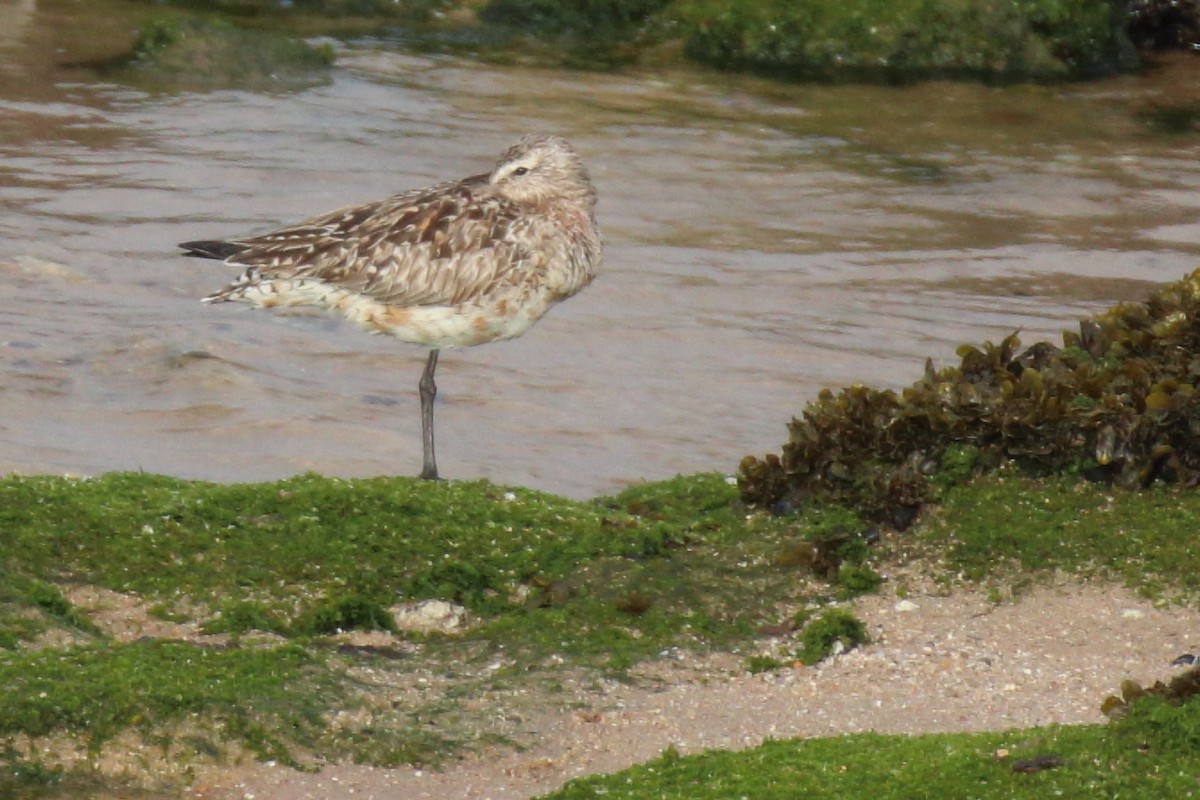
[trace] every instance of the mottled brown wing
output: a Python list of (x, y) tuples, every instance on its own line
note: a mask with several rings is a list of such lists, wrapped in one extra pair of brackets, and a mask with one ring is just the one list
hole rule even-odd
[(244, 249), (227, 259), (228, 263), (252, 269), (257, 279), (288, 278), (312, 278), (360, 292), (382, 302), (404, 306), (458, 304), (514, 277), (512, 272), (528, 262), (531, 253), (512, 243), (508, 233), (519, 215), (512, 204), (487, 192), (485, 175), (408, 193), (365, 205), (340, 209), (267, 234), (234, 241)]

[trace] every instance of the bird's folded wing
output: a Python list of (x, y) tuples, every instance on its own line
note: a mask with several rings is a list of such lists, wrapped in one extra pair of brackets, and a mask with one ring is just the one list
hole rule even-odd
[(455, 305), (489, 293), (501, 284), (514, 282), (534, 260), (533, 250), (511, 235), (522, 227), (517, 208), (486, 190), (486, 175), (399, 195), (373, 203), (336, 210), (260, 236), (234, 240), (239, 249), (226, 262), (254, 269), (260, 281), (281, 278), (318, 280), (362, 293), (378, 301), (401, 306), (424, 305)]

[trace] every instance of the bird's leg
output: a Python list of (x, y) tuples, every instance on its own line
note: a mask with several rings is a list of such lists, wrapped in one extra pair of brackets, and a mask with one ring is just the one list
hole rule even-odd
[(420, 477), (424, 479), (437, 480), (438, 476), (434, 447), (433, 412), (433, 404), (437, 389), (434, 379), (434, 375), (439, 353), (439, 349), (431, 349), (428, 359), (419, 384), (419, 394), (421, 402), (424, 461)]

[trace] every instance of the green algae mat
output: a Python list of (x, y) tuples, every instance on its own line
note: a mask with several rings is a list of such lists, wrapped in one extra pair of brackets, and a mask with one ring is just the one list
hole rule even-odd
[[(309, 476), (268, 484), (221, 485), (136, 474), (113, 474), (90, 479), (13, 476), (0, 482), (0, 684), (0, 756), (11, 768), (0, 788), (49, 797), (86, 769), (70, 752), (97, 758), (137, 740), (177, 764), (268, 758), (306, 770), (334, 760), (431, 764), (482, 745), (512, 743), (511, 732), (465, 726), (464, 698), (552, 681), (567, 668), (614, 676), (672, 646), (699, 653), (750, 643), (761, 626), (780, 623), (781, 610), (834, 602), (876, 585), (863, 578), (879, 560), (938, 553), (944, 574), (997, 582), (1053, 570), (1108, 575), (1165, 601), (1195, 602), (1199, 554), (1191, 545), (1200, 509), (1196, 493), (1175, 487), (1120, 493), (1070, 477), (1043, 480), (1003, 471), (946, 490), (939, 513), (868, 547), (878, 532), (848, 512), (826, 509), (785, 517), (750, 511), (724, 476), (700, 475), (636, 487), (619, 496), (584, 503), (485, 483), (433, 483), (404, 478), (349, 481)], [(123, 636), (68, 598), (84, 585), (132, 600), (146, 620), (187, 633)], [(395, 630), (391, 606), (426, 598), (448, 599), (463, 605), (474, 621), (460, 633), (422, 634)], [(418, 674), (443, 676), (445, 687), (405, 704), (381, 703), (364, 673), (403, 683)], [(836, 542), (838, 567), (818, 578), (804, 556)], [(375, 631), (389, 646), (348, 646), (339, 631)], [(1107, 728), (1069, 733), (1109, 741)], [(361, 722), (332, 726), (330, 720), (351, 711)]]

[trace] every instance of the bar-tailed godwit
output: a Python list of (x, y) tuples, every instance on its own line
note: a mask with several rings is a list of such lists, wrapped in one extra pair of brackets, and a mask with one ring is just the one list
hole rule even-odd
[(524, 136), (509, 148), (491, 172), (404, 193), (365, 205), (342, 208), (263, 235), (226, 240), (201, 240), (181, 244), (187, 255), (216, 259), (245, 270), (231, 285), (203, 299), (208, 302), (238, 301), (262, 307), (313, 306), (350, 320), (365, 329), (431, 348), (419, 385), (422, 414), (423, 478), (437, 478), (433, 424), (434, 377), (440, 349), (475, 345), (519, 336), (545, 314), (552, 305), (577, 293), (591, 281), (603, 253), (594, 215), (596, 192), (579, 156), (568, 142), (555, 136)]

